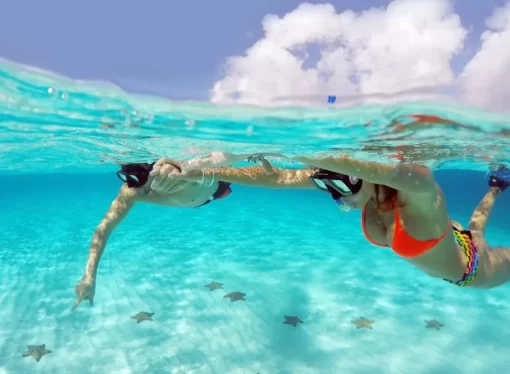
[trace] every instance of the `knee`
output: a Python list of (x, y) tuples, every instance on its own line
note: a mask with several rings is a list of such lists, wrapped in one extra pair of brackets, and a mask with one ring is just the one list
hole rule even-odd
[(485, 226), (487, 219), (487, 215), (481, 212), (475, 212), (470, 220), (468, 229), (471, 231), (474, 230), (483, 230)]

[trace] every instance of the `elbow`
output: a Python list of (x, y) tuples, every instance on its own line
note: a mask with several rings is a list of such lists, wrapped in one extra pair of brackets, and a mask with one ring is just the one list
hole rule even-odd
[(262, 187), (276, 189), (285, 188), (286, 184), (285, 179), (280, 176), (276, 175), (273, 175), (266, 179), (265, 183), (260, 187)]
[(110, 234), (110, 230), (107, 229), (103, 227), (98, 227), (95, 231), (93, 237), (93, 241), (96, 242), (103, 242), (108, 239), (108, 238)]
[(286, 188), (301, 189), (314, 188), (314, 184), (310, 181), (309, 177), (311, 174), (309, 170), (279, 170), (275, 178), (275, 187), (280, 188)]
[(268, 188), (280, 188), (284, 187), (285, 183), (285, 178), (284, 174), (281, 169), (273, 168), (272, 166), (270, 171), (264, 167), (262, 170), (261, 178), (259, 180), (258, 186)]

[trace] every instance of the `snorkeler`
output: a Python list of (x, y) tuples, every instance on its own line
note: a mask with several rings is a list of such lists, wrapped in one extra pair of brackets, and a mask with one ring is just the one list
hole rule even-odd
[[(92, 238), (87, 262), (84, 275), (75, 288), (77, 299), (71, 310), (75, 310), (82, 300), (88, 300), (93, 306), (97, 271), (99, 263), (108, 239), (111, 234), (127, 215), (133, 205), (138, 202), (142, 202), (172, 207), (185, 207), (190, 208), (201, 207), (211, 202), (228, 196), (231, 192), (230, 183), (215, 180), (204, 176), (200, 181), (194, 182), (166, 179), (167, 175), (181, 172), (180, 161), (168, 159), (162, 159), (155, 163), (134, 163), (121, 165), (121, 170), (117, 171), (117, 176), (124, 182), (117, 196), (113, 201), (103, 219), (96, 229)], [(152, 172), (156, 166), (157, 173)]]
[(489, 176), (489, 190), (473, 213), (467, 230), (449, 217), (444, 196), (431, 171), (428, 167), (413, 163), (385, 164), (355, 160), (345, 155), (319, 159), (300, 157), (291, 158), (315, 169), (297, 170), (273, 168), (270, 173), (260, 166), (241, 168), (222, 168), (191, 171), (171, 175), (166, 179), (196, 181), (204, 174), (209, 177), (236, 184), (273, 188), (316, 188), (329, 194), (341, 210), (362, 209), (361, 229), (366, 239), (373, 245), (390, 248), (397, 254), (430, 276), (442, 279), (460, 287), (493, 288), (510, 281), (510, 248), (490, 248), (485, 238), (485, 228), (497, 196), (510, 185), (510, 170), (502, 166)]

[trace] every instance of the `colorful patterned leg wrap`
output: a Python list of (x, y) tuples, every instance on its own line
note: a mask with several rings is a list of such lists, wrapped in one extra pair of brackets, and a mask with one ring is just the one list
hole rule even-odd
[(469, 230), (465, 230), (461, 231), (453, 227), (453, 232), (455, 240), (464, 250), (467, 260), (467, 265), (463, 276), (459, 281), (454, 281), (443, 279), (448, 282), (456, 285), (460, 287), (464, 287), (469, 285), (474, 279), (476, 275), (478, 267), (478, 254), (475, 243), (473, 241), (471, 233)]

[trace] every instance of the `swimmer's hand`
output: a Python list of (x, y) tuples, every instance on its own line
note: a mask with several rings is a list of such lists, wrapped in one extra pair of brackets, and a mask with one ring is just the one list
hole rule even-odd
[(185, 183), (182, 183), (182, 180), (174, 179), (169, 176), (179, 174), (181, 171), (180, 166), (178, 161), (167, 158), (162, 158), (157, 161), (150, 172), (149, 176), (153, 178), (151, 184), (151, 189), (159, 193), (172, 194), (177, 192), (181, 190), (185, 187)]
[(77, 300), (75, 302), (71, 310), (74, 311), (78, 306), (82, 300), (89, 300), (90, 305), (93, 306), (93, 302), (95, 293), (95, 279), (89, 278), (91, 277), (84, 276), (81, 281), (77, 284), (75, 288), (75, 292), (77, 296)]

